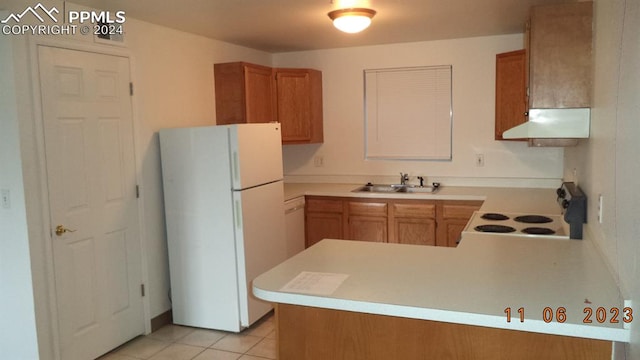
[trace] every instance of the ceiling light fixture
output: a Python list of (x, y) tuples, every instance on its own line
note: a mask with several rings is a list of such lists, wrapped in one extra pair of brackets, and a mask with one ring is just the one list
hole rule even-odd
[(348, 8), (344, 9), (340, 9), (332, 11), (328, 13), (329, 18), (332, 20), (335, 27), (340, 30), (347, 33), (357, 33), (367, 28), (371, 23), (373, 17), (376, 13), (375, 10), (364, 8)]

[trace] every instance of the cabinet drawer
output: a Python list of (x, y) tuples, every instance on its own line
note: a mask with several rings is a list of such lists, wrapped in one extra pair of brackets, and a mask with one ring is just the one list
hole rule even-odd
[(387, 216), (387, 203), (365, 202), (349, 202), (348, 207), (349, 215), (358, 215), (381, 216)]
[(342, 213), (343, 209), (342, 200), (336, 200), (317, 198), (312, 198), (306, 197), (306, 210), (309, 212), (321, 212)]
[(481, 206), (482, 202), (475, 202), (473, 203), (466, 203), (462, 204), (448, 203), (443, 204), (443, 218), (449, 218), (468, 219), (472, 216), (473, 212), (478, 210)]
[(394, 203), (393, 206), (394, 216), (399, 217), (429, 218), (434, 218), (435, 216), (436, 208), (435, 204), (420, 204), (416, 203), (412, 204), (408, 203)]

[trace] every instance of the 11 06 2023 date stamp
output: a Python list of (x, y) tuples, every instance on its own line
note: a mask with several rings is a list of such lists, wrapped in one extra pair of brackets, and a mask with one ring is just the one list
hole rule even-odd
[[(633, 309), (630, 307), (595, 307), (587, 306), (582, 309), (583, 318), (581, 323), (590, 324), (595, 322), (600, 323), (631, 323), (634, 318)], [(544, 307), (541, 314), (544, 322), (549, 323), (553, 322), (562, 323), (567, 322), (567, 309), (564, 307)], [(511, 307), (506, 307), (504, 310), (508, 324), (512, 321), (512, 316), (517, 316), (520, 322), (525, 322), (525, 307), (518, 308), (514, 314)]]

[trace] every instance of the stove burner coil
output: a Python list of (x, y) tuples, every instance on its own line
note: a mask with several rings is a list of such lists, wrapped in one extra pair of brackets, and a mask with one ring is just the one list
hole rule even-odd
[(518, 216), (514, 218), (515, 221), (525, 223), (540, 224), (545, 223), (549, 223), (553, 221), (552, 219), (546, 216), (538, 215), (526, 215), (522, 216)]
[(529, 228), (522, 229), (522, 232), (527, 234), (540, 235), (551, 235), (555, 234), (555, 231), (551, 229), (547, 228), (539, 227), (527, 227)]
[(514, 232), (517, 230), (514, 228), (509, 226), (499, 225), (480, 225), (473, 228), (477, 231), (481, 232), (502, 233), (509, 233)]
[(489, 220), (494, 220), (498, 221), (507, 220), (509, 219), (509, 217), (503, 214), (497, 213), (484, 213), (481, 217), (482, 219)]

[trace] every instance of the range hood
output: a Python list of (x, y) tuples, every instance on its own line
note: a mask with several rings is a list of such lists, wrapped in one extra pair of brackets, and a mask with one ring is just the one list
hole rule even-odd
[(529, 121), (503, 132), (503, 139), (569, 139), (588, 138), (590, 129), (590, 108), (572, 108), (568, 109), (529, 109)]

